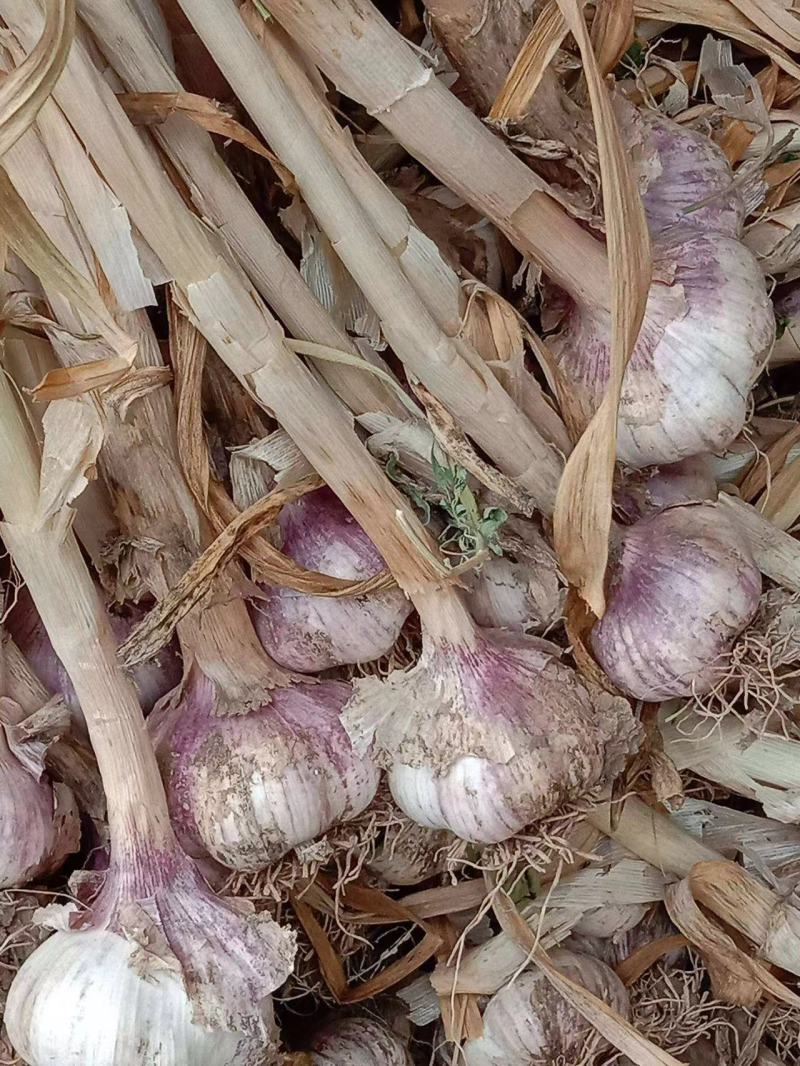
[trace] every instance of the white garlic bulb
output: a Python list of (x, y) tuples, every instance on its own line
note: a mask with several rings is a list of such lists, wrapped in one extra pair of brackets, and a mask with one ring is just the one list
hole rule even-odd
[[(654, 272), (644, 321), (624, 379), (618, 422), (618, 458), (633, 468), (677, 461), (697, 453), (722, 451), (743, 427), (750, 388), (775, 336), (774, 316), (760, 267), (740, 238), (744, 209), (727, 160), (709, 140), (662, 117), (639, 113), (630, 120), (641, 126), (645, 211), (653, 239)], [(587, 421), (604, 397), (609, 375), (610, 312), (600, 308), (572, 305), (564, 318), (562, 332), (550, 341)]]
[[(484, 1032), (480, 1038), (467, 1041), (463, 1047), (464, 1066), (533, 1066), (578, 1058), (584, 1042), (594, 1031), (590, 1025), (549, 983), (540, 970), (529, 970), (517, 976), (491, 998), (483, 1014)], [(613, 970), (595, 958), (562, 950), (551, 952), (551, 959), (564, 974), (601, 998), (625, 1018), (629, 1012), (628, 996), (624, 986)]]
[(384, 1024), (376, 1019), (363, 1017), (359, 1018), (354, 1017), (335, 1021), (318, 1034), (312, 1045), (311, 1062), (314, 1066), (411, 1066), (411, 1060), (406, 1047), (398, 1036)]
[(31, 1066), (263, 1066), (266, 1048), (262, 1038), (221, 1030), (209, 1031), (192, 1021), (192, 1008), (180, 977), (166, 965), (155, 973), (151, 968), (145, 979), (137, 970), (137, 956), (145, 954), (136, 944), (108, 930), (96, 929), (77, 932), (56, 932), (27, 959), (16, 976), (8, 996), (4, 1020), (14, 1049)]
[[(399, 588), (364, 596), (335, 598), (309, 595), (285, 588), (264, 585), (262, 597), (252, 603), (253, 623), (264, 648), (275, 661), (286, 668), (309, 673), (343, 665), (371, 661), (389, 652), (396, 642), (403, 624), (411, 610), (411, 604)], [(384, 568), (384, 562), (372, 541), (331, 491), (324, 487), (283, 508), (278, 520), (282, 551), (300, 565), (336, 577), (359, 580), (372, 577)]]
[[(23, 763), (9, 744), (10, 735), (0, 723), (0, 888), (17, 887), (56, 870), (70, 853), (77, 851), (80, 844), (80, 828), (77, 806), (71, 791), (62, 784), (53, 784), (44, 772), (43, 763), (33, 754)], [(10, 701), (2, 701), (11, 707)], [(24, 750), (19, 753), (25, 758)]]
[(344, 717), (348, 732), (364, 745), (373, 735), (389, 767), (389, 784), (396, 803), (407, 815), (425, 827), (447, 829), (466, 840), (482, 843), (500, 842), (618, 771), (637, 734), (628, 701), (588, 688), (574, 670), (559, 661), (559, 648), (538, 638), (499, 630), (475, 630), (468, 643), (454, 644), (428, 636), (419, 662), (409, 672), (396, 671), (383, 682), (370, 677), (358, 681)]
[(242, 715), (216, 716), (213, 685), (195, 668), (184, 685), (180, 700), (160, 706), (148, 720), (167, 791), (172, 821), (183, 844), (194, 854), (205, 852), (228, 867), (242, 871), (262, 869), (299, 844), (308, 842), (338, 822), (353, 818), (368, 806), (377, 791), (379, 772), (371, 757), (356, 755), (338, 717), (350, 694), (350, 685), (335, 681), (301, 684), (274, 690), (270, 704)]
[(700, 455), (690, 457), (679, 462), (628, 473), (624, 483), (614, 494), (615, 506), (629, 522), (679, 504), (694, 503), (715, 500), (719, 491), (713, 474), (710, 456)]
[(591, 632), (591, 643), (596, 658), (611, 680), (623, 691), (638, 699), (657, 701), (707, 692), (724, 676), (732, 641), (757, 611), (761, 590), (761, 575), (739, 533), (715, 504), (699, 504), (675, 507), (643, 519), (621, 532), (620, 544), (612, 551), (607, 611)]
[(439, 873), (444, 869), (447, 849), (454, 838), (445, 830), (432, 830), (410, 822), (398, 825), (392, 825), (385, 830), (380, 844), (373, 855), (366, 863), (367, 868), (389, 885), (398, 886), (414, 885)]

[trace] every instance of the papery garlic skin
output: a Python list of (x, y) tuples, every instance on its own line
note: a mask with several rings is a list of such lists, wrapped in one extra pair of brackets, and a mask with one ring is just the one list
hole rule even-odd
[(761, 575), (739, 533), (716, 505), (702, 504), (671, 509), (641, 520), (621, 533), (620, 544), (612, 551), (606, 613), (590, 634), (594, 655), (610, 679), (624, 692), (637, 699), (656, 701), (708, 692), (724, 675), (731, 643), (757, 611), (761, 590)]
[(74, 932), (56, 932), (27, 959), (16, 976), (8, 996), (4, 1020), (14, 1049), (31, 1066), (263, 1066), (265, 1047), (261, 1038), (221, 1030), (209, 1031), (192, 1021), (192, 1008), (179, 975), (166, 967), (143, 978), (136, 973), (137, 945), (109, 930), (94, 929)]
[[(749, 391), (774, 339), (775, 323), (762, 272), (749, 250), (735, 238), (687, 231), (659, 241), (653, 248), (654, 274), (642, 328), (625, 375), (619, 409), (617, 458), (633, 468), (675, 462), (698, 453), (721, 451), (738, 435), (745, 421)], [(610, 317), (604, 312), (573, 306), (559, 335), (551, 340), (562, 370), (587, 418), (600, 405), (608, 383)]]
[(587, 911), (573, 927), (573, 934), (577, 936), (594, 937), (601, 939), (613, 938), (636, 927), (644, 917), (648, 909), (648, 905), (639, 903), (621, 903), (619, 904), (606, 904), (602, 907)]
[(239, 716), (215, 716), (212, 684), (194, 669), (184, 687), (180, 700), (157, 707), (149, 722), (168, 796), (172, 820), (183, 843), (196, 855), (199, 849), (234, 870), (255, 871), (275, 862), (295, 846), (310, 841), (339, 822), (353, 818), (368, 806), (377, 791), (379, 771), (369, 755), (356, 755), (338, 717), (350, 694), (350, 685), (335, 681), (301, 684), (274, 691), (271, 704)]
[(79, 814), (71, 790), (60, 784), (53, 785), (45, 774), (38, 776), (19, 761), (10, 749), (0, 725), (0, 888), (18, 887), (55, 870), (62, 864), (67, 855), (77, 850), (80, 844)]
[(411, 1059), (407, 1049), (399, 1037), (378, 1020), (369, 1018), (345, 1018), (334, 1022), (317, 1035), (312, 1045), (311, 1062), (314, 1066), (411, 1066)]
[[(252, 603), (253, 624), (265, 649), (274, 660), (284, 667), (306, 673), (377, 659), (391, 650), (411, 609), (411, 604), (401, 590), (395, 589), (359, 597), (334, 598), (308, 595), (284, 588), (263, 585), (263, 598)], [(366, 579), (380, 572), (385, 565), (375, 545), (333, 493), (328, 488), (322, 488), (283, 508), (278, 521), (282, 551), (300, 565), (335, 577), (350, 579)]]
[[(27, 591), (22, 589), (13, 610), (9, 614), (6, 624), (10, 634), (38, 678), (50, 692), (63, 697), (75, 721), (83, 725), (83, 715), (72, 682), (53, 648), (47, 633)], [(132, 675), (144, 714), (148, 713), (157, 701), (173, 689), (180, 681), (182, 669), (175, 642), (160, 650), (158, 656), (134, 667)], [(108, 612), (108, 619), (118, 644), (123, 643), (148, 612), (134, 604), (127, 604), (124, 615)]]
[(371, 736), (370, 723), (389, 769), (389, 784), (396, 803), (410, 818), (429, 828), (446, 828), (463, 839), (482, 844), (500, 842), (619, 771), (637, 732), (627, 701), (588, 688), (571, 668), (558, 661), (558, 648), (538, 638), (496, 630), (477, 630), (472, 645), (452, 645), (441, 639), (427, 639), (420, 661), (408, 672), (395, 671), (383, 682), (368, 677), (354, 684), (354, 696), (343, 716), (349, 732), (363, 744)]
[[(463, 1046), (464, 1066), (537, 1066), (543, 1062), (571, 1061), (579, 1055), (584, 1042), (594, 1031), (589, 1023), (550, 985), (540, 970), (530, 970), (514, 977), (512, 981), (492, 996), (483, 1014), (484, 1032), (480, 1038), (466, 1041)], [(551, 959), (561, 972), (601, 998), (625, 1018), (629, 1013), (629, 1001), (624, 985), (612, 970), (597, 959), (563, 950), (551, 952)]]

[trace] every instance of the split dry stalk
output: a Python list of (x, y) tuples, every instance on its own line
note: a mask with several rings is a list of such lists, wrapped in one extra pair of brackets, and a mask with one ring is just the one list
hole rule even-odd
[(118, 864), (135, 859), (124, 852), (137, 844), (153, 850), (174, 848), (175, 844), (160, 776), (134, 689), (116, 660), (115, 641), (91, 577), (69, 526), (69, 512), (63, 510), (43, 523), (36, 521), (39, 504), (39, 454), (10, 380), (0, 371), (0, 508), (4, 514), (0, 532), (31, 594), (55, 650), (69, 675), (83, 709), (108, 798), (110, 831), (124, 853), (113, 857)]
[(509, 476), (516, 478), (543, 510), (551, 512), (561, 469), (561, 458), (517, 407), (476, 352), (467, 354), (465, 341), (446, 335), (421, 299), (331, 159), (272, 63), (241, 19), (232, 0), (182, 0), (180, 5), (268, 142), (294, 176), (303, 197), (330, 240), (336, 252), (381, 319), (385, 336), (404, 365), (444, 402), (461, 425)]
[(755, 507), (727, 493), (720, 493), (719, 502), (728, 512), (749, 544), (754, 560), (763, 574), (778, 584), (794, 592), (800, 592), (800, 542), (794, 537), (778, 528)]
[[(354, 358), (363, 358), (346, 333), (314, 297), (292, 261), (277, 242), (217, 152), (209, 135), (184, 116), (174, 115), (150, 128), (185, 182), (198, 212), (222, 233), (256, 287), (294, 336), (349, 352)], [(110, 62), (129, 90), (137, 92), (182, 92), (184, 87), (131, 5), (113, 0), (78, 0), (79, 11), (92, 30)], [(319, 366), (320, 373), (356, 415), (383, 410), (400, 418), (408, 417), (393, 392), (367, 372), (327, 362)]]
[(564, 212), (547, 191), (547, 186), (444, 86), (408, 43), (388, 24), (368, 0), (270, 0), (269, 9), (343, 93), (364, 105), (406, 149), (460, 196), (493, 221), (523, 253), (537, 261), (548, 275), (584, 306), (610, 310), (611, 298), (607, 255), (603, 246)]
[[(152, 248), (173, 276), (186, 312), (244, 386), (277, 415), (289, 434), (379, 547), (391, 571), (410, 594), (440, 587), (445, 573), (428, 533), (407, 502), (368, 455), (334, 396), (285, 346), (282, 329), (198, 220), (191, 214), (123, 112), (111, 89), (98, 73), (82, 45), (76, 42), (53, 94), (102, 174)], [(41, 23), (41, 11), (27, 0), (2, 0), (0, 14), (26, 44), (36, 39)]]

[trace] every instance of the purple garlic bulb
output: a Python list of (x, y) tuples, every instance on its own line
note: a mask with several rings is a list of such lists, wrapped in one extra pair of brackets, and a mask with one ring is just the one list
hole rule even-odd
[[(631, 468), (674, 462), (699, 453), (721, 451), (736, 437), (744, 424), (749, 390), (774, 339), (775, 323), (761, 268), (740, 238), (744, 210), (727, 161), (711, 142), (663, 118), (642, 118), (650, 161), (650, 181), (642, 197), (652, 236), (654, 272), (643, 325), (624, 379), (618, 422), (618, 457)], [(603, 400), (609, 377), (610, 312), (600, 307), (572, 305), (562, 320), (562, 331), (551, 340), (562, 370), (587, 421)]]
[(20, 709), (8, 699), (0, 701), (0, 889), (23, 886), (35, 878), (47, 875), (57, 869), (69, 854), (78, 850), (80, 843), (80, 829), (78, 811), (72, 792), (65, 785), (51, 782), (44, 770), (43, 753), (44, 745), (34, 741), (16, 742), (14, 721), (8, 718)]
[[(394, 589), (361, 597), (334, 598), (310, 595), (279, 587), (263, 585), (264, 598), (253, 602), (252, 609), (254, 626), (265, 649), (274, 660), (286, 668), (308, 673), (343, 665), (371, 661), (389, 652), (398, 638), (402, 626), (411, 611), (411, 604), (401, 590)], [(278, 520), (282, 551), (301, 566), (336, 577), (351, 579), (366, 579), (382, 571), (384, 563), (375, 545), (329, 488), (322, 488), (283, 508)]]
[(594, 654), (610, 679), (624, 692), (637, 699), (656, 701), (708, 692), (724, 675), (732, 642), (757, 611), (761, 590), (761, 575), (738, 531), (715, 504), (701, 504), (675, 507), (642, 519), (623, 531), (611, 561), (607, 611), (594, 628), (591, 639)]
[(620, 771), (637, 731), (628, 702), (587, 686), (574, 670), (559, 661), (559, 649), (545, 640), (512, 632), (476, 629), (470, 643), (454, 644), (441, 639), (427, 639), (419, 662), (409, 671), (395, 671), (384, 681), (367, 677), (354, 683), (354, 697), (344, 715), (349, 733), (366, 745), (373, 736), (389, 767), (389, 783), (394, 800), (409, 817), (423, 826), (448, 829), (463, 839), (479, 843), (499, 843)]
[[(27, 590), (23, 588), (19, 591), (18, 599), (5, 624), (10, 634), (38, 678), (51, 693), (62, 696), (75, 721), (83, 725), (83, 715), (72, 683), (61, 662), (56, 655), (46, 631)], [(146, 715), (157, 702), (180, 682), (182, 667), (175, 641), (160, 651), (158, 656), (133, 668), (132, 675), (143, 711)], [(126, 604), (122, 614), (108, 611), (108, 619), (118, 644), (123, 643), (148, 612), (136, 604)]]
[[(583, 1044), (594, 1032), (589, 1022), (551, 986), (541, 970), (531, 969), (517, 976), (491, 997), (483, 1015), (484, 1031), (481, 1037), (467, 1041), (463, 1047), (464, 1066), (537, 1066), (541, 1063), (576, 1062), (582, 1059)], [(630, 1009), (628, 995), (623, 983), (610, 967), (593, 957), (560, 949), (552, 952), (550, 958), (563, 974), (596, 995), (624, 1017), (628, 1017)]]
[(177, 698), (160, 704), (148, 722), (167, 791), (172, 820), (182, 844), (191, 855), (206, 854), (236, 871), (256, 871), (276, 861), (294, 847), (310, 841), (336, 824), (355, 817), (369, 805), (377, 790), (379, 772), (370, 757), (356, 755), (338, 717), (351, 692), (349, 684), (336, 681), (302, 684), (274, 690), (270, 704), (242, 715), (216, 716), (213, 684), (194, 668)]

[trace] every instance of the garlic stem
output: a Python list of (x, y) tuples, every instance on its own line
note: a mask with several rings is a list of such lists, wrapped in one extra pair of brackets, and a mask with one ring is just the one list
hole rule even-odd
[[(182, 300), (191, 317), (245, 387), (276, 412), (277, 418), (377, 545), (391, 571), (408, 592), (440, 581), (440, 575), (423, 554), (413, 549), (413, 542), (395, 516), (400, 511), (405, 525), (414, 530), (417, 540), (434, 548), (427, 531), (408, 504), (366, 452), (335, 398), (283, 343), (282, 329), (210, 238), (206, 229), (189, 211), (122, 110), (110, 87), (99, 75), (80, 42), (76, 41), (53, 93), (111, 188), (125, 205), (142, 234), (176, 280)], [(26, 0), (1, 0), (0, 12), (25, 42), (36, 38), (42, 15)]]
[(270, 0), (269, 9), (342, 92), (365, 106), (423, 165), (501, 228), (520, 251), (536, 260), (548, 275), (584, 306), (610, 311), (610, 287), (607, 257), (603, 245), (570, 218), (548, 194), (546, 185), (498, 139), (440, 82), (408, 43), (388, 24), (368, 0)]
[[(172, 116), (150, 128), (184, 180), (199, 213), (222, 232), (260, 293), (294, 336), (348, 351), (358, 359), (362, 358), (354, 344), (312, 294), (294, 264), (267, 227), (216, 150), (210, 136), (191, 121), (180, 116)], [(77, 9), (96, 37), (108, 59), (130, 92), (183, 92), (183, 86), (131, 4), (108, 0), (78, 0)], [(356, 414), (381, 410), (404, 418), (405, 412), (392, 391), (365, 372), (336, 364), (319, 366), (322, 376)]]
[(175, 847), (163, 788), (135, 692), (116, 660), (114, 638), (65, 513), (43, 523), (37, 521), (39, 475), (37, 450), (10, 381), (3, 372), (0, 376), (0, 507), (4, 513), (0, 531), (39, 611), (56, 652), (68, 672), (79, 697), (107, 794), (110, 832), (115, 843), (111, 862), (130, 873), (143, 868), (143, 855)]
[(496, 461), (505, 472), (519, 481), (545, 511), (552, 511), (562, 461), (509, 396), (476, 353), (466, 354), (466, 343), (445, 334), (401, 268), (395, 253), (383, 243), (369, 216), (329, 156), (308, 119), (287, 88), (269, 54), (265, 54), (241, 18), (232, 0), (180, 0), (180, 5), (267, 140), (293, 174), (307, 204), (333, 244), (334, 249), (380, 317), (386, 337), (397, 355), (447, 406), (463, 427)]

